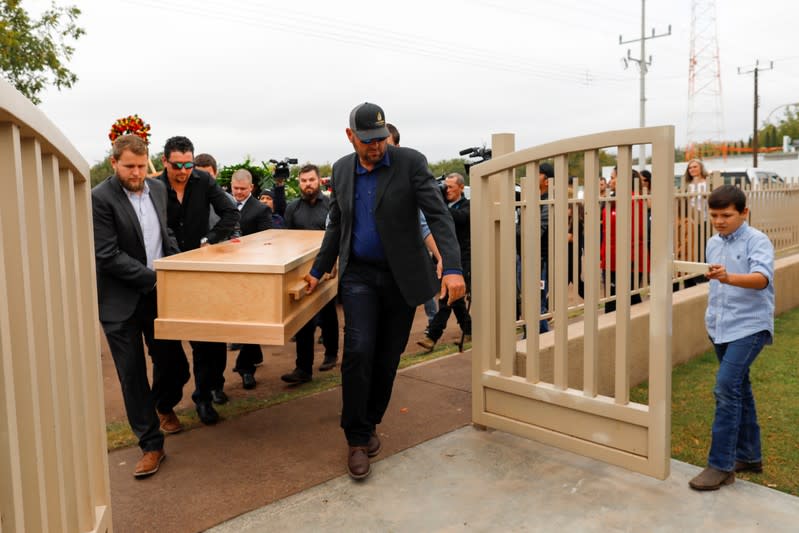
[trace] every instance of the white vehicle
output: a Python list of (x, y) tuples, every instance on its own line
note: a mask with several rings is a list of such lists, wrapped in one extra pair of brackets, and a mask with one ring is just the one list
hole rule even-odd
[(768, 187), (781, 186), (785, 184), (784, 180), (776, 172), (757, 168), (743, 168), (739, 169), (732, 169), (724, 170), (720, 172), (725, 184), (739, 185), (743, 187), (748, 187), (752, 189), (758, 189)]

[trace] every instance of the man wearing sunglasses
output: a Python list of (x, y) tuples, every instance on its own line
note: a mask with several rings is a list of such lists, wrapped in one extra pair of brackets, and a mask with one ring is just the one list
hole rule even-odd
[[(194, 168), (194, 146), (187, 137), (177, 136), (168, 139), (165, 144), (162, 159), (164, 171), (158, 178), (167, 187), (167, 224), (174, 233), (181, 252), (226, 240), (234, 230), (239, 220), (239, 213), (235, 205), (230, 202), (225, 193), (210, 174)], [(212, 390), (223, 389), (226, 360), (226, 344), (217, 342), (191, 341), (195, 382), (195, 390), (191, 397), (196, 405), (198, 415), (203, 424), (215, 424), (220, 416), (212, 405)], [(209, 214), (211, 206), (220, 218), (214, 226), (209, 228)], [(181, 344), (176, 343), (180, 353), (185, 358)]]
[[(340, 272), (340, 294), (345, 316), (345, 333), (342, 369), (342, 427), (349, 445), (348, 470), (352, 479), (363, 479), (370, 474), (370, 459), (379, 453), (381, 446), (376, 427), (381, 421), (389, 402), (400, 357), (407, 343), (416, 308), (440, 290), (441, 298), (448, 294), (450, 304), (466, 294), (459, 249), (453, 222), (423, 155), (413, 149), (387, 146), (388, 131), (383, 110), (375, 104), (365, 102), (352, 110), (346, 134), (355, 152), (342, 158), (333, 165), (329, 220), (321, 247), (307, 280), (309, 293), (314, 290), (323, 274), (331, 272), (338, 257)], [(440, 284), (431, 265), (419, 226), (419, 209), (424, 213), (443, 259), (443, 276)]]

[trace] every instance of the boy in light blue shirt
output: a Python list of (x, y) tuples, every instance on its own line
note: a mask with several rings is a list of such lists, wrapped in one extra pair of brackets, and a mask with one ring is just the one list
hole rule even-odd
[(709, 215), (716, 233), (708, 242), (705, 253), (710, 268), (706, 276), (710, 279), (708, 305), (705, 317), (707, 330), (720, 364), (714, 389), (716, 406), (707, 468), (688, 483), (694, 490), (714, 490), (735, 481), (735, 472), (762, 472), (761, 438), (749, 375), (750, 367), (765, 344), (771, 344), (773, 335), (774, 293), (773, 281), (774, 263), (774, 248), (765, 234), (749, 226), (745, 194), (735, 186), (725, 185), (714, 190), (708, 198)]

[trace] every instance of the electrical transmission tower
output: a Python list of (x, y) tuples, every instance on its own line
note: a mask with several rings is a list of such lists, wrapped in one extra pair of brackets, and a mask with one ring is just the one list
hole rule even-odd
[(693, 0), (691, 11), (691, 26), (689, 72), (688, 117), (687, 141), (688, 145), (688, 157), (694, 157), (698, 146), (705, 142), (719, 143), (723, 140), (724, 129), (722, 107), (722, 90), (720, 74), (720, 61), (717, 34), (716, 0)]

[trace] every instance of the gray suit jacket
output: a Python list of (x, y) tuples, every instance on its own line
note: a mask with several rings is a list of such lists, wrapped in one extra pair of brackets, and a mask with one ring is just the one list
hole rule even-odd
[[(422, 154), (409, 148), (388, 146), (390, 166), (377, 169), (378, 180), (375, 204), (375, 218), (378, 231), (390, 269), (407, 304), (414, 307), (428, 300), (440, 287), (421, 235), (418, 211), (422, 209), (441, 253), (444, 270), (461, 268), (459, 248), (452, 218)], [(357, 154), (353, 153), (338, 160), (333, 166), (332, 183), (333, 191), (330, 197), (329, 221), (320, 251), (314, 263), (314, 270), (321, 273), (330, 272), (338, 256), (341, 275), (345, 274), (350, 257), (353, 225), (355, 169)]]
[[(102, 322), (118, 322), (126, 320), (135, 312), (140, 296), (154, 290), (156, 280), (155, 271), (148, 268), (143, 235), (137, 216), (120, 182), (114, 175), (92, 188), (92, 204), (99, 311), (99, 317)], [(166, 224), (166, 212), (167, 198), (165, 186), (159, 180), (147, 178), (151, 198), (160, 223), (164, 256), (179, 252), (174, 236)]]

